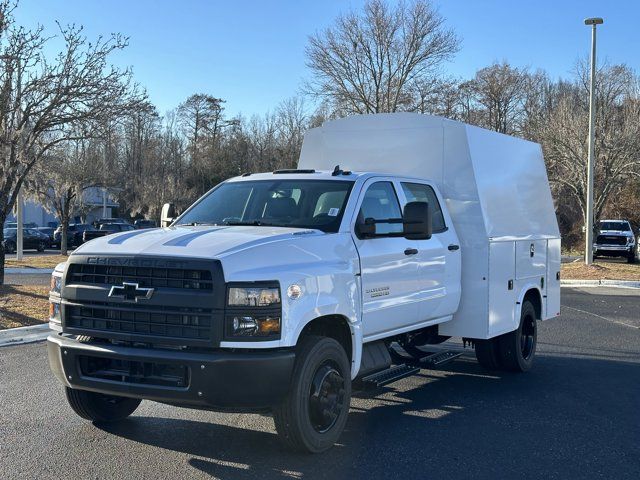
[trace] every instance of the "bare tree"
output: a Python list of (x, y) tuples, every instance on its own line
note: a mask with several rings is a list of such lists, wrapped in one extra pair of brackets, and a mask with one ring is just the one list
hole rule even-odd
[(67, 241), (68, 228), (71, 215), (83, 209), (83, 194), (86, 189), (100, 185), (99, 171), (95, 169), (96, 158), (100, 155), (88, 140), (71, 140), (59, 144), (48, 153), (46, 161), (36, 164), (25, 183), (26, 189), (39, 200), (42, 205), (59, 219), (62, 231), (60, 243), (61, 255), (67, 255), (68, 248)]
[(513, 67), (506, 63), (489, 66), (479, 70), (469, 84), (475, 100), (483, 113), (481, 120), (482, 126), (501, 133), (514, 134), (518, 132), (520, 123), (524, 112), (523, 107), (527, 97), (527, 87), (530, 77), (526, 70)]
[[(75, 27), (61, 28), (60, 34), (65, 48), (52, 62), (46, 58), (44, 49), (48, 41), (41, 28), (30, 30), (15, 25), (12, 14), (14, 6), (9, 0), (2, 0), (0, 4), (0, 224), (4, 223), (16, 200), (19, 191), (29, 173), (58, 144), (84, 135), (80, 125), (104, 116), (113, 116), (129, 106), (131, 98), (138, 96), (130, 80), (130, 72), (108, 67), (107, 60), (111, 52), (126, 47), (127, 39), (119, 35), (89, 43), (82, 34), (82, 29)], [(4, 265), (4, 249), (0, 249), (0, 264)], [(0, 284), (4, 283), (4, 270), (0, 268)]]
[[(597, 221), (612, 198), (612, 195), (635, 178), (640, 178), (640, 100), (636, 91), (637, 79), (631, 70), (623, 65), (604, 65), (598, 68), (596, 76), (596, 119), (594, 212)], [(582, 62), (577, 68), (577, 79), (571, 88), (563, 87), (559, 98), (543, 120), (538, 123), (536, 136), (542, 143), (549, 170), (551, 182), (573, 197), (582, 212), (582, 222), (586, 221), (587, 145), (588, 131), (588, 70)]]
[(392, 7), (382, 0), (368, 0), (361, 13), (352, 12), (339, 17), (333, 26), (324, 31), (310, 36), (306, 50), (307, 64), (314, 76), (307, 86), (308, 91), (317, 97), (330, 100), (334, 108), (342, 114), (392, 112), (409, 108), (413, 102), (411, 88), (413, 84), (421, 79), (432, 77), (442, 63), (451, 58), (458, 48), (458, 39), (452, 31), (444, 27), (444, 20), (428, 0), (415, 0), (408, 4), (403, 1)]

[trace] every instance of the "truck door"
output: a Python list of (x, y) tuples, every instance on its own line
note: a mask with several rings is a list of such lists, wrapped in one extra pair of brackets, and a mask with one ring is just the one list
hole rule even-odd
[(461, 253), (458, 238), (445, 211), (443, 210), (433, 187), (425, 183), (412, 182), (400, 182), (401, 190), (406, 202), (425, 202), (429, 204), (432, 213), (433, 233), (431, 239), (421, 240), (411, 240), (411, 246), (417, 250), (416, 257), (419, 263), (419, 321), (429, 321), (451, 315), (457, 310), (461, 293)]
[(360, 238), (356, 233), (355, 224), (360, 220), (371, 218), (377, 221), (402, 218), (400, 204), (393, 183), (387, 180), (372, 179), (365, 184), (364, 193), (359, 200), (356, 218), (352, 219), (352, 229), (354, 240), (360, 258), (362, 293), (362, 315), (363, 335), (366, 340), (372, 340), (377, 336), (383, 336), (387, 332), (415, 323), (418, 317), (418, 263), (415, 256), (409, 249), (407, 239), (396, 235), (402, 232), (402, 223), (376, 223), (376, 236), (372, 238)]

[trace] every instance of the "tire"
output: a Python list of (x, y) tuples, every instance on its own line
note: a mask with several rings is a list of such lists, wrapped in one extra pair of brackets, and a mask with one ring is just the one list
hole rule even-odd
[(69, 404), (76, 414), (82, 418), (97, 423), (107, 423), (119, 421), (131, 415), (137, 408), (142, 401), (138, 399), (117, 396), (107, 395), (81, 390), (72, 389), (65, 387), (66, 395)]
[(46, 244), (43, 242), (39, 242), (37, 246), (37, 251), (40, 252), (44, 252), (44, 251), (46, 248)]
[(524, 372), (530, 370), (534, 359), (537, 341), (537, 317), (535, 309), (531, 301), (525, 300), (522, 305), (520, 323), (517, 330), (498, 337), (500, 357), (500, 361), (504, 370), (516, 372)]
[(351, 396), (351, 384), (350, 363), (343, 347), (334, 339), (318, 336), (308, 336), (302, 340), (297, 349), (295, 365), (289, 394), (284, 401), (273, 409), (275, 427), (283, 443), (291, 450), (310, 453), (318, 453), (326, 450), (333, 446), (340, 436), (346, 424)]
[(635, 254), (635, 252), (631, 252), (627, 257), (627, 263), (631, 264), (635, 263), (636, 259)]
[(478, 363), (487, 370), (493, 371), (501, 369), (502, 365), (500, 355), (498, 338), (491, 338), (493, 339), (481, 340), (475, 340), (475, 353)]
[(11, 254), (15, 253), (16, 249), (15, 243), (8, 241), (5, 243), (5, 253), (7, 254)]

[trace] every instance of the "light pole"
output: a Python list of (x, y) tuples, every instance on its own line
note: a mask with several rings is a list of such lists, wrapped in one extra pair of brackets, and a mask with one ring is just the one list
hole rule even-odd
[(591, 65), (590, 76), (589, 113), (589, 129), (588, 152), (587, 177), (586, 233), (585, 264), (590, 266), (593, 261), (593, 241), (594, 219), (593, 197), (594, 183), (594, 158), (595, 124), (595, 86), (596, 64), (596, 26), (603, 23), (603, 18), (588, 18), (584, 20), (585, 25), (591, 25), (592, 31)]

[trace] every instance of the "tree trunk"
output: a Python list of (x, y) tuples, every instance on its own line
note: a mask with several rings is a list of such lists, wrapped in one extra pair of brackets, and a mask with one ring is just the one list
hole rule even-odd
[[(4, 276), (5, 256), (5, 252), (3, 243), (4, 235), (3, 228), (0, 228), (0, 286), (4, 285)], [(0, 227), (3, 227), (6, 220), (6, 216), (0, 212)]]
[(60, 219), (62, 228), (60, 242), (60, 251), (61, 255), (66, 256), (68, 255), (67, 235), (69, 223), (69, 211), (68, 202), (65, 202), (65, 205), (63, 207), (63, 211)]

